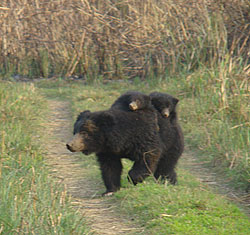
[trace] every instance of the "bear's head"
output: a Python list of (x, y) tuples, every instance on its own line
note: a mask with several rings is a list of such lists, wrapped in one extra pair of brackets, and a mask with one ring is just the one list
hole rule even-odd
[(113, 116), (107, 112), (103, 111), (97, 112), (91, 112), (88, 110), (79, 114), (76, 121), (74, 125), (73, 137), (66, 145), (67, 149), (73, 152), (81, 152), (85, 154), (96, 153), (100, 152), (105, 144), (105, 134), (107, 129), (113, 127), (114, 121)]
[(154, 92), (149, 95), (151, 97), (151, 101), (153, 105), (162, 116), (168, 118), (166, 117), (175, 118), (176, 116), (176, 106), (179, 101), (178, 99), (168, 94), (164, 93), (156, 92)]

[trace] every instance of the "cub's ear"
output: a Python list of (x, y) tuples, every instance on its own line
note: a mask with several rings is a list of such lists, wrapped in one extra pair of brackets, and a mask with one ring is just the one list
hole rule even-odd
[(173, 97), (172, 100), (172, 101), (174, 105), (175, 107), (179, 101), (177, 98)]
[(90, 110), (86, 110), (82, 112), (80, 113), (82, 114), (87, 114), (91, 113)]
[(115, 119), (113, 115), (109, 113), (105, 112), (102, 113), (101, 112), (95, 120), (97, 126), (104, 127), (112, 127), (115, 123)]

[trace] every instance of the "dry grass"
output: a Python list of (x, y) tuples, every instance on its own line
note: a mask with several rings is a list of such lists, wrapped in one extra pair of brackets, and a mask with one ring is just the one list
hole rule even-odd
[(0, 63), (4, 74), (18, 74), (34, 76), (64, 75), (68, 76), (75, 75), (81, 75), (94, 78), (100, 75), (108, 78), (141, 77), (164, 74), (166, 71), (175, 72), (181, 68), (193, 69), (202, 64), (212, 66), (223, 60), (225, 56), (229, 55), (232, 64), (240, 57), (245, 58), (243, 65), (246, 73), (250, 73), (249, 60), (250, 40), (250, 5), (249, 0), (203, 0), (195, 1), (185, 0), (179, 1), (167, 0), (145, 0), (141, 1), (127, 0), (123, 1), (83, 0), (60, 0), (56, 1), (40, 0), (33, 1), (25, 0), (2, 0), (0, 6)]

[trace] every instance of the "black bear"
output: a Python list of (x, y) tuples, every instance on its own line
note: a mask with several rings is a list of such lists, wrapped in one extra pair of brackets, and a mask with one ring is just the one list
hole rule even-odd
[(176, 110), (176, 106), (179, 100), (169, 94), (157, 92), (154, 92), (150, 94), (152, 104), (158, 112), (158, 123), (160, 131), (160, 136), (164, 146), (161, 158), (158, 163), (157, 169), (154, 173), (155, 178), (158, 180), (159, 176), (164, 183), (167, 178), (171, 184), (177, 184), (177, 175), (175, 171), (176, 163), (177, 165), (178, 160), (182, 154), (184, 149), (184, 139), (183, 134), (181, 128), (179, 124)]
[(150, 106), (142, 110), (138, 110), (130, 112), (114, 108), (108, 110), (95, 112), (85, 111), (80, 113), (74, 125), (74, 135), (72, 140), (67, 143), (67, 148), (73, 152), (82, 152), (85, 154), (96, 153), (97, 158), (100, 165), (103, 180), (106, 187), (106, 192), (102, 195), (110, 195), (119, 189), (122, 170), (121, 158), (127, 158), (135, 162), (129, 172), (129, 176), (133, 183), (136, 184), (154, 172), (161, 155), (162, 146), (158, 130), (157, 111), (152, 107)]

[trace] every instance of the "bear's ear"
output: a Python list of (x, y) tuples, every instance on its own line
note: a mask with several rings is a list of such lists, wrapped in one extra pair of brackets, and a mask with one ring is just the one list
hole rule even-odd
[(96, 125), (99, 127), (112, 127), (115, 123), (115, 119), (112, 114), (111, 114), (107, 112), (102, 112), (104, 113), (100, 113), (96, 119), (95, 122), (96, 120)]
[(78, 115), (77, 120), (78, 121), (83, 118), (85, 118), (89, 117), (89, 114), (92, 113), (88, 110), (86, 110), (82, 112)]
[(85, 120), (90, 116), (91, 112), (88, 110), (81, 112), (78, 116), (76, 121), (74, 125), (74, 129), (73, 134), (74, 134), (78, 132), (79, 132), (84, 120)]

